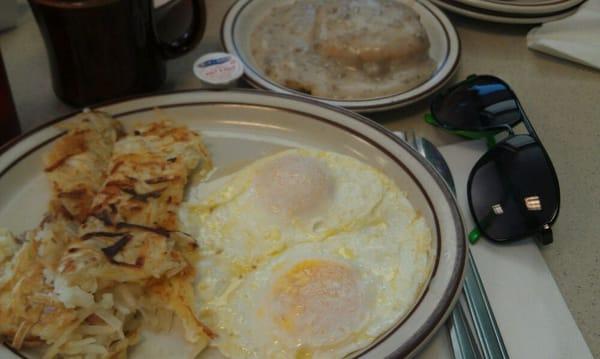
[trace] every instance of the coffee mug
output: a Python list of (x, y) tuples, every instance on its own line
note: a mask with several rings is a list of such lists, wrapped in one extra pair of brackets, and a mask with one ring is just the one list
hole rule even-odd
[(13, 100), (1, 52), (0, 53), (0, 153), (1, 151), (2, 145), (10, 141), (21, 133), (20, 125), (18, 120), (15, 106)]
[[(206, 17), (204, 0), (179, 0), (191, 7), (191, 19), (189, 27), (173, 41), (165, 41), (160, 39), (157, 33), (154, 18), (154, 8), (152, 0), (28, 0), (41, 31), (47, 50), (55, 93), (62, 101), (75, 106), (84, 106), (108, 99), (157, 90), (166, 78), (166, 60), (180, 56), (191, 50), (201, 39), (205, 29)], [(160, 21), (180, 20), (177, 18), (171, 19), (167, 16)]]

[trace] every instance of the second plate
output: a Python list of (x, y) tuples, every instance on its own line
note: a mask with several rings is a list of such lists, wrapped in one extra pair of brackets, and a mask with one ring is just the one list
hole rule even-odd
[(415, 88), (404, 92), (374, 98), (354, 100), (338, 100), (312, 96), (286, 87), (276, 83), (263, 74), (256, 66), (250, 50), (250, 40), (253, 30), (258, 24), (271, 10), (275, 6), (280, 6), (292, 1), (268, 0), (261, 1), (251, 0), (239, 0), (231, 7), (226, 15), (222, 25), (222, 39), (224, 47), (228, 52), (237, 55), (245, 65), (245, 78), (252, 86), (276, 92), (292, 94), (302, 97), (315, 99), (330, 104), (361, 112), (372, 112), (405, 106), (422, 99), (434, 93), (450, 80), (457, 69), (460, 53), (460, 43), (456, 30), (444, 13), (429, 1), (421, 0), (411, 3), (412, 8), (417, 12), (430, 40), (429, 54), (436, 64), (436, 69), (430, 78)]

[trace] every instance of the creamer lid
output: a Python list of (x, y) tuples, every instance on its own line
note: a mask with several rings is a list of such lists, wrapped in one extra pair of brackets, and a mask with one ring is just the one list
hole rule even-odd
[(227, 53), (219, 52), (215, 52), (206, 54), (197, 59), (193, 67), (194, 74), (202, 81), (214, 85), (225, 85), (233, 82), (241, 77), (244, 71), (241, 61), (235, 56)]

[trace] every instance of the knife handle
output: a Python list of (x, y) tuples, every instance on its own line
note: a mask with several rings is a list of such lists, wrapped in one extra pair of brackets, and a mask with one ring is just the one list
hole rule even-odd
[(473, 336), (473, 330), (470, 326), (463, 307), (463, 297), (461, 296), (453, 310), (447, 323), (454, 356), (454, 359), (478, 359), (482, 357), (481, 353), (474, 337)]
[(467, 273), (466, 271), (463, 290), (476, 331), (484, 358), (489, 359), (508, 359), (509, 357), (496, 321), (480, 277), (474, 260), (470, 251), (468, 251), (467, 262)]

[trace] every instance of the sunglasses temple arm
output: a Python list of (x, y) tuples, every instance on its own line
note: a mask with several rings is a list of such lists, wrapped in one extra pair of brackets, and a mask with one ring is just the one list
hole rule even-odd
[[(516, 101), (517, 105), (522, 116), (524, 125), (530, 135), (540, 142), (536, 132), (535, 131), (523, 108), (519, 101), (517, 99)], [(515, 98), (516, 100), (516, 95)]]
[[(517, 99), (517, 104), (522, 115), (524, 125), (531, 136), (536, 139), (539, 145), (545, 153), (545, 150), (539, 138), (521, 105)], [(552, 230), (549, 224), (545, 224), (542, 231), (536, 235), (536, 239), (543, 245), (547, 245), (553, 243), (553, 235)]]

